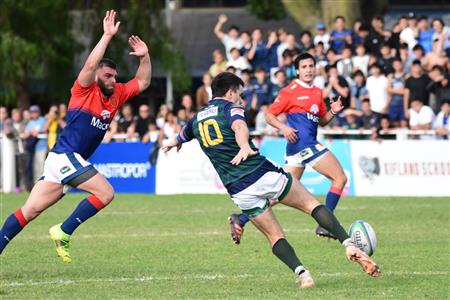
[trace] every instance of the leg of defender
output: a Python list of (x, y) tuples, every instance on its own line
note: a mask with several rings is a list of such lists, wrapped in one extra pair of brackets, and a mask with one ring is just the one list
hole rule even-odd
[(319, 161), (312, 166), (316, 171), (330, 179), (332, 182), (330, 189), (326, 197), (326, 205), (329, 210), (333, 212), (336, 207), (341, 195), (343, 189), (347, 181), (347, 178), (343, 169), (339, 162), (333, 154), (329, 150), (321, 156)]
[(41, 180), (36, 183), (24, 205), (8, 217), (0, 230), (0, 254), (10, 241), (23, 229), (26, 224), (35, 218), (46, 209), (55, 203), (61, 198), (63, 191), (63, 186), (60, 184), (48, 181)]

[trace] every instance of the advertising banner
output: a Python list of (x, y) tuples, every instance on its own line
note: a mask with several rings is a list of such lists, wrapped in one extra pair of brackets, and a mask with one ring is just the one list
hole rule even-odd
[[(355, 195), (354, 181), (351, 162), (349, 141), (344, 140), (321, 140), (320, 142), (334, 154), (343, 168), (348, 178), (347, 184), (343, 192), (343, 195)], [(301, 181), (306, 188), (314, 195), (326, 195), (331, 185), (331, 183), (329, 179), (315, 171), (311, 167), (307, 166), (302, 176)], [(282, 138), (264, 138), (260, 145), (260, 153), (280, 165), (283, 166), (285, 162), (286, 139)]]
[(372, 141), (351, 141), (351, 156), (354, 174), (356, 195), (385, 196), (450, 196), (450, 142), (443, 140), (429, 141), (410, 140), (412, 141), (384, 141), (380, 143)]
[(195, 140), (188, 143), (184, 143), (181, 149), (178, 153), (174, 150), (167, 153), (159, 152), (156, 174), (156, 194), (162, 194), (197, 193), (205, 193), (209, 194), (223, 193), (227, 192), (220, 179), (217, 173), (214, 169), (208, 158), (201, 149), (197, 141)]
[(133, 143), (126, 143), (112, 142), (105, 144), (101, 144), (89, 160), (100, 173), (104, 175), (118, 193), (155, 193), (155, 167), (150, 164), (148, 159), (150, 150), (154, 143), (143, 144), (139, 142)]

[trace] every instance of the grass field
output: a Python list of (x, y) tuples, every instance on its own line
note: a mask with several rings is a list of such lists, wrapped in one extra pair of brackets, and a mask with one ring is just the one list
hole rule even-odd
[[(320, 239), (314, 235), (315, 221), (304, 214), (280, 205), (274, 208), (290, 242), (315, 279), (317, 288), (310, 290), (301, 290), (295, 285), (293, 273), (273, 256), (265, 238), (251, 225), (247, 226), (241, 246), (235, 246), (229, 239), (226, 218), (235, 207), (225, 195), (188, 195), (170, 196), (118, 195), (111, 205), (76, 231), (72, 239), (72, 264), (66, 266), (57, 258), (48, 236), (48, 228), (64, 219), (79, 201), (82, 195), (71, 194), (32, 222), (9, 246), (0, 258), (0, 299), (95, 299), (113, 298), (118, 299), (144, 298), (163, 299), (185, 298), (198, 299), (226, 298), (231, 299), (443, 299), (449, 298), (449, 263), (450, 259), (449, 238), (449, 198), (345, 198), (335, 212), (346, 229), (355, 219), (364, 219), (374, 227), (378, 237), (378, 247), (374, 257), (382, 268), (383, 274), (380, 278), (372, 278), (362, 272), (359, 266), (346, 260), (343, 249), (337, 242)], [(25, 194), (1, 196), (1, 222), (24, 201)]]

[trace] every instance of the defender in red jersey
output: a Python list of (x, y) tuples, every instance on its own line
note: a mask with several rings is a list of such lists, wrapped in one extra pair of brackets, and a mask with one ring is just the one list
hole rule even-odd
[(110, 184), (90, 163), (86, 161), (100, 144), (116, 112), (124, 102), (146, 89), (150, 85), (151, 73), (151, 63), (147, 45), (137, 36), (131, 36), (128, 41), (132, 49), (131, 55), (139, 57), (141, 62), (134, 78), (126, 83), (116, 83), (117, 76), (116, 65), (112, 60), (103, 58), (106, 48), (113, 37), (118, 31), (121, 22), (115, 22), (116, 12), (112, 10), (107, 12), (103, 22), (103, 35), (88, 57), (72, 88), (67, 117), (67, 124), (47, 158), (45, 162), (44, 173), (40, 180), (34, 186), (25, 204), (14, 213), (8, 217), (0, 230), (0, 254), (7, 245), (23, 228), (26, 224), (35, 218), (42, 212), (60, 199), (70, 187), (75, 187), (92, 194), (81, 202), (71, 215), (63, 223), (50, 227), (50, 237), (54, 241), (57, 253), (65, 263), (70, 263), (69, 244), (70, 236), (79, 225), (94, 215), (112, 201), (114, 196), (114, 189)]
[[(317, 141), (317, 128), (328, 124), (343, 108), (339, 97), (336, 101), (330, 100), (330, 110), (327, 111), (322, 95), (322, 90), (313, 85), (315, 74), (315, 58), (308, 53), (303, 53), (296, 58), (294, 63), (297, 69), (298, 78), (286, 87), (281, 90), (278, 96), (270, 107), (265, 119), (269, 124), (281, 130), (288, 142), (286, 149), (286, 162), (284, 169), (299, 181), (307, 164), (318, 172), (331, 180), (332, 184), (326, 198), (326, 207), (333, 212), (339, 200), (347, 179), (342, 167), (334, 155), (324, 146)], [(245, 224), (248, 220), (244, 215), (232, 214), (229, 219), (232, 239), (235, 243), (239, 243)], [(319, 225), (316, 230), (316, 235), (330, 238), (337, 238)], [(287, 124), (278, 121), (277, 116), (283, 113), (287, 116)]]

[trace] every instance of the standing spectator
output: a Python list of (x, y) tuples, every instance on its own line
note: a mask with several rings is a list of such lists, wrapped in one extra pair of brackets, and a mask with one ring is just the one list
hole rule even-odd
[(328, 63), (325, 52), (324, 45), (322, 42), (318, 42), (315, 46), (313, 55), (316, 61), (318, 66), (316, 67), (320, 67), (324, 68)]
[(254, 110), (258, 111), (262, 104), (272, 104), (271, 93), (271, 85), (270, 81), (266, 77), (266, 73), (264, 68), (260, 67), (255, 70), (255, 79), (252, 83), (254, 95), (255, 95), (252, 100), (252, 105), (251, 105)]
[(337, 54), (335, 49), (331, 47), (327, 50), (326, 55), (326, 57), (328, 61), (328, 65), (336, 65), (340, 58), (340, 55)]
[(327, 65), (325, 69), (327, 74), (327, 81), (323, 90), (323, 97), (328, 98), (330, 97), (334, 99), (341, 97), (341, 101), (344, 109), (350, 107), (350, 91), (348, 83), (345, 78), (338, 74), (336, 65)]
[(424, 48), (419, 44), (417, 44), (413, 47), (412, 52), (412, 57), (415, 59), (420, 60), (422, 64), (425, 57), (425, 53)]
[(163, 140), (166, 139), (171, 139), (175, 138), (180, 129), (177, 118), (173, 112), (172, 111), (168, 111), (165, 117), (165, 121), (163, 126), (160, 130), (160, 132), (158, 136), (158, 143), (160, 146), (163, 144)]
[(387, 77), (383, 74), (380, 66), (376, 63), (371, 65), (370, 70), (371, 76), (368, 77), (366, 85), (369, 97), (371, 109), (375, 113), (380, 115), (388, 113), (389, 102), (388, 95), (388, 81)]
[(190, 119), (194, 114), (195, 113), (195, 109), (193, 105), (193, 100), (191, 95), (189, 94), (184, 94), (182, 97), (181, 102), (181, 106), (184, 110), (185, 109), (186, 116)]
[(384, 28), (384, 20), (382, 16), (376, 16), (372, 18), (371, 22), (371, 26), (368, 38), (367, 37), (368, 42), (369, 50), (371, 54), (376, 56), (380, 56), (380, 46), (386, 42), (392, 34)]
[(415, 99), (419, 99), (423, 104), (428, 105), (429, 103), (429, 93), (426, 89), (430, 81), (428, 75), (423, 73), (420, 60), (414, 60), (411, 65), (411, 76), (407, 79), (405, 83), (404, 104), (405, 117), (408, 119), (409, 117), (409, 111), (408, 109), (412, 100)]
[(342, 16), (338, 16), (335, 18), (334, 25), (334, 31), (331, 32), (330, 39), (330, 46), (335, 49), (337, 54), (341, 54), (344, 47), (346, 43), (351, 45), (352, 43), (352, 32), (349, 28), (345, 28), (345, 18)]
[(402, 62), (403, 66), (403, 70), (405, 74), (411, 73), (410, 72), (410, 68), (413, 60), (409, 52), (408, 45), (405, 43), (401, 43), (400, 45), (399, 52), (399, 56)]
[(314, 41), (314, 45), (318, 45), (319, 42), (322, 42), (323, 46), (325, 51), (327, 51), (329, 47), (330, 34), (327, 32), (325, 23), (321, 21), (320, 21), (315, 24), (316, 34), (313, 41)]
[(449, 120), (450, 112), (450, 99), (449, 101), (448, 99), (443, 101), (441, 105), (441, 109), (437, 116), (433, 125), (433, 126), (436, 131), (437, 135), (443, 138), (444, 139), (448, 139), (450, 132), (450, 124)]
[(240, 51), (236, 48), (232, 48), (230, 51), (230, 58), (227, 63), (227, 67), (231, 67), (230, 66), (234, 67), (238, 71), (237, 75), (239, 76), (242, 70), (247, 69), (251, 69), (251, 65), (245, 57), (240, 55)]
[(297, 76), (296, 72), (295, 67), (293, 64), (294, 58), (294, 52), (288, 49), (284, 51), (283, 56), (283, 60), (281, 65), (280, 66), (280, 70), (283, 70), (286, 74), (287, 77), (289, 81)]
[(287, 45), (286, 40), (287, 40), (288, 32), (283, 28), (279, 28), (277, 31), (278, 40), (279, 44), (277, 48), (277, 52), (278, 64), (279, 65), (282, 59), (282, 55), (284, 51), (285, 50), (287, 49)]
[(419, 45), (420, 44), (423, 48), (425, 53), (431, 52), (432, 48), (432, 39), (434, 31), (430, 28), (428, 19), (426, 16), (422, 16), (418, 18), (418, 25), (417, 23), (418, 33), (417, 40)]
[(288, 85), (287, 78), (285, 73), (283, 70), (279, 70), (275, 72), (276, 83), (272, 85), (271, 92), (270, 102), (274, 102), (273, 101), (278, 95), (279, 91), (283, 88)]
[(135, 135), (135, 117), (134, 117), (132, 108), (131, 104), (127, 103), (125, 103), (121, 108), (120, 114), (119, 114), (114, 118), (116, 122), (117, 126), (110, 126), (113, 127), (112, 130), (111, 135), (118, 134), (126, 134), (127, 138), (127, 140), (131, 140), (134, 139)]
[(434, 40), (437, 39), (442, 42), (441, 44), (442, 48), (446, 53), (447, 57), (450, 57), (450, 28), (449, 26), (445, 26), (445, 24), (441, 18), (436, 18), (432, 20), (432, 25), (434, 32), (432, 39)]
[(363, 24), (362, 19), (358, 18), (354, 20), (352, 28), (352, 43), (355, 44), (363, 43), (365, 42), (364, 39), (360, 39), (359, 35), (358, 35), (360, 28), (362, 25)]
[(314, 47), (313, 38), (311, 32), (307, 30), (303, 31), (302, 31), (300, 35), (300, 42), (299, 46), (301, 51), (303, 52), (307, 52), (310, 49)]
[[(301, 52), (295, 40), (295, 36), (292, 34), (288, 34), (286, 37), (285, 42), (278, 47), (277, 52), (279, 56), (279, 64), (280, 68), (283, 65), (284, 55), (288, 49), (289, 52), (292, 56), (293, 57), (301, 53)], [(280, 55), (281, 52), (281, 57)]]
[(387, 43), (383, 43), (380, 48), (380, 57), (378, 57), (377, 63), (379, 64), (382, 69), (382, 72), (386, 75), (393, 72), (394, 71), (392, 65), (394, 58), (391, 53), (391, 49), (389, 44)]
[(408, 48), (411, 52), (413, 48), (417, 43), (416, 36), (417, 38), (417, 21), (416, 17), (414, 13), (410, 13), (408, 16), (408, 26), (401, 31), (400, 36), (400, 42), (402, 43), (406, 43), (408, 46)]
[(396, 58), (393, 62), (393, 66), (394, 72), (388, 75), (388, 93), (390, 97), (389, 114), (389, 118), (392, 123), (393, 127), (406, 127), (406, 122), (404, 112), (403, 103), (403, 99), (405, 91), (405, 85), (406, 75), (403, 71), (403, 65), (400, 59)]
[(400, 47), (401, 42), (400, 41), (400, 34), (403, 29), (407, 27), (407, 20), (405, 16), (403, 16), (399, 18), (399, 19), (393, 26), (390, 38), (389, 38), (388, 42), (391, 47), (395, 52), (395, 56), (399, 56), (398, 50)]
[(213, 77), (214, 77), (218, 74), (226, 70), (227, 66), (227, 62), (225, 59), (223, 53), (219, 50), (217, 49), (213, 51), (212, 55), (213, 61), (214, 63), (210, 66), (209, 71), (210, 75)]
[(433, 42), (432, 47), (432, 51), (427, 53), (423, 61), (423, 66), (426, 71), (429, 71), (436, 65), (444, 67), (449, 63), (449, 59), (446, 55), (446, 54), (442, 48), (442, 41), (439, 39), (435, 39)]
[(201, 107), (208, 105), (208, 101), (213, 98), (212, 97), (212, 90), (211, 88), (212, 78), (208, 71), (207, 72), (203, 74), (202, 81), (203, 84), (196, 90), (196, 107), (198, 111)]
[(240, 38), (242, 42), (242, 48), (240, 48), (240, 54), (243, 56), (248, 59), (247, 55), (250, 50), (252, 46), (252, 44), (250, 34), (248, 31), (244, 31), (240, 33)]
[(353, 74), (353, 80), (351, 86), (351, 100), (350, 107), (356, 109), (361, 109), (361, 103), (363, 99), (367, 98), (366, 78), (365, 77), (362, 71), (358, 70)]
[(159, 109), (158, 113), (156, 117), (156, 124), (158, 128), (162, 128), (164, 126), (167, 114), (169, 113), (169, 109), (167, 105), (166, 104), (162, 104)]
[(409, 125), (411, 130), (428, 130), (432, 128), (433, 123), (435, 115), (430, 107), (426, 105), (424, 105), (422, 101), (418, 99), (413, 99), (411, 102), (411, 107), (409, 110), (410, 119), (409, 120)]
[(43, 173), (44, 162), (47, 154), (48, 145), (47, 142), (47, 138), (39, 137), (39, 135), (45, 133), (45, 118), (41, 116), (39, 106), (33, 104), (29, 109), (30, 115), (30, 119), (26, 126), (24, 133), (24, 137), (26, 140), (26, 148), (29, 155), (29, 159), (27, 163), (27, 174), (28, 184), (32, 184), (27, 186), (28, 190), (31, 190), (31, 186), (38, 180)]
[(150, 123), (155, 123), (155, 119), (150, 112), (150, 106), (146, 104), (141, 104), (138, 109), (138, 116), (135, 122), (135, 130), (138, 134), (140, 139), (142, 140), (144, 136), (148, 131), (148, 127)]
[(267, 60), (268, 54), (268, 49), (267, 49), (263, 39), (263, 32), (261, 28), (255, 28), (252, 33), (252, 47), (248, 53), (247, 56), (251, 64), (253, 69), (255, 70), (260, 67), (262, 67), (268, 71), (268, 64)]
[(11, 133), (13, 136), (15, 143), (15, 152), (16, 174), (16, 192), (25, 191), (26, 189), (26, 184), (25, 180), (26, 176), (26, 165), (27, 159), (23, 142), (22, 138), (25, 128), (25, 124), (22, 120), (21, 113), (19, 109), (13, 109), (11, 112)]
[(216, 35), (222, 42), (225, 48), (225, 52), (228, 60), (231, 58), (230, 51), (233, 48), (241, 49), (243, 45), (241, 40), (239, 36), (239, 28), (233, 25), (229, 27), (228, 33), (223, 33), (222, 28), (223, 24), (227, 22), (228, 19), (226, 15), (223, 14), (219, 16), (218, 21), (214, 28), (214, 32)]
[(353, 71), (352, 54), (352, 50), (351, 46), (347, 45), (345, 45), (343, 50), (342, 53), (342, 59), (337, 62), (337, 67), (338, 73), (339, 75), (344, 77), (348, 82), (351, 82), (351, 76)]
[(353, 72), (360, 70), (366, 77), (368, 74), (368, 68), (370, 56), (366, 54), (366, 49), (364, 45), (365, 44), (357, 44), (355, 49), (356, 55), (352, 57), (352, 60)]
[(435, 65), (428, 74), (431, 80), (425, 89), (432, 94), (430, 98), (429, 105), (433, 110), (434, 112), (438, 111), (442, 101), (445, 99), (450, 99), (450, 83), (449, 85), (450, 78), (449, 74), (444, 71), (444, 68), (438, 65)]
[(267, 52), (267, 66), (269, 71), (270, 69), (270, 74), (273, 74), (278, 68), (279, 67), (278, 62), (277, 50), (280, 44), (276, 31), (270, 31), (268, 37), (267, 46), (266, 44)]
[(243, 96), (242, 100), (244, 101), (243, 105), (247, 111), (250, 108), (252, 101), (254, 93), (253, 88), (253, 86), (251, 82), (251, 74), (249, 70), (243, 70), (241, 74), (241, 78), (244, 83), (243, 90)]
[(45, 121), (44, 129), (48, 134), (48, 150), (51, 150), (55, 144), (58, 136), (59, 134), (65, 126), (65, 125), (66, 124), (64, 120), (65, 114), (64, 112), (62, 116), (59, 111), (59, 107), (56, 105), (51, 105), (51, 106), (48, 113), (45, 117), (46, 123)]
[(365, 129), (375, 129), (379, 128), (380, 124), (380, 116), (372, 111), (369, 99), (364, 99), (361, 104), (361, 113), (360, 117), (362, 122), (362, 127)]

